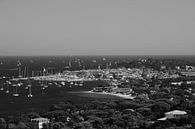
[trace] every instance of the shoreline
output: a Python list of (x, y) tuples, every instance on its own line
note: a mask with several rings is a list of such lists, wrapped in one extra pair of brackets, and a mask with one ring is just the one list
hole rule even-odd
[(80, 93), (86, 93), (95, 94), (106, 95), (110, 95), (122, 98), (127, 99), (133, 99), (135, 98), (129, 95), (125, 95), (118, 93), (113, 93), (103, 92), (99, 92), (87, 91), (83, 91)]

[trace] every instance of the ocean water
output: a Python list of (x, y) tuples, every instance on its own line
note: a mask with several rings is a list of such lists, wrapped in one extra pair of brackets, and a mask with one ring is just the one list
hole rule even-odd
[(10, 87), (10, 93), (6, 95), (5, 91), (0, 91), (0, 116), (2, 116), (10, 114), (10, 115), (18, 113), (35, 111), (47, 111), (50, 105), (55, 104), (57, 104), (64, 101), (69, 100), (76, 104), (78, 104), (87, 103), (97, 99), (104, 99), (102, 100), (111, 99), (119, 99), (119, 98), (112, 96), (108, 96), (104, 95), (94, 96), (90, 94), (84, 94), (79, 91), (87, 91), (97, 86), (103, 82), (96, 81), (94, 82), (84, 82), (84, 85), (81, 87), (77, 86), (69, 87), (66, 84), (66, 87), (62, 87), (52, 86), (52, 85), (43, 91), (42, 91), (40, 86), (35, 82), (32, 83), (32, 93), (33, 97), (32, 98), (28, 98), (27, 96), (29, 92), (29, 91), (24, 88), (24, 86), (22, 86), (18, 88), (18, 93), (21, 95), (17, 97), (12, 96), (13, 92), (15, 91), (15, 87)]

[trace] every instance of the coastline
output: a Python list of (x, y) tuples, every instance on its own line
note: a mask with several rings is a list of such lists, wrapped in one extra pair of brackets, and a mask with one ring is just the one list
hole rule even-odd
[(122, 98), (127, 99), (133, 99), (135, 98), (129, 95), (125, 95), (118, 93), (112, 93), (104, 92), (100, 92), (86, 91), (82, 91), (82, 93), (86, 93), (95, 94), (106, 95), (110, 95)]

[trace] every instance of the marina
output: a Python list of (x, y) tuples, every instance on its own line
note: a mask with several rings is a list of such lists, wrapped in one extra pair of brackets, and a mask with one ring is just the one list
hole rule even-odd
[(11, 0), (0, 0), (0, 129), (195, 129), (195, 35), (195, 1), (173, 0), (119, 0), (84, 0), (80, 1), (68, 0)]

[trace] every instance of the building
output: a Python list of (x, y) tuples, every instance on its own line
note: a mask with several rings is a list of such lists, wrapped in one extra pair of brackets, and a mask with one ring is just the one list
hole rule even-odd
[(182, 74), (181, 75), (189, 77), (190, 76), (195, 76), (195, 71), (184, 71), (180, 73)]
[(186, 71), (195, 71), (195, 67), (194, 66), (190, 66), (186, 65)]
[(165, 113), (165, 117), (167, 117), (169, 119), (175, 118), (179, 118), (183, 116), (187, 115), (187, 112), (178, 110), (173, 110), (175, 111), (172, 111)]
[(164, 117), (157, 120), (162, 121), (169, 119), (178, 119), (187, 115), (187, 112), (178, 110), (172, 110), (174, 111), (167, 112), (165, 113), (165, 117)]
[(38, 129), (42, 129), (43, 128), (43, 124), (49, 124), (49, 119), (40, 117), (41, 118), (37, 118), (31, 119), (31, 123), (33, 123), (36, 127), (37, 125)]

